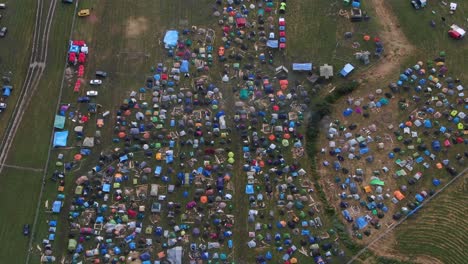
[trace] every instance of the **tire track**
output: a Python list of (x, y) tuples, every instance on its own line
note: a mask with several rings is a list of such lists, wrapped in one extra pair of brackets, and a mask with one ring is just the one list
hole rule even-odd
[(20, 95), (16, 103), (15, 108), (10, 118), (0, 146), (0, 175), (2, 172), (7, 158), (15, 137), (17, 131), (21, 123), (23, 116), (26, 111), (35, 91), (36, 91), (46, 66), (47, 59), (49, 38), (56, 7), (57, 0), (51, 0), (48, 9), (44, 24), (42, 24), (44, 17), (44, 0), (37, 0), (37, 7), (30, 62), (26, 76), (21, 91)]

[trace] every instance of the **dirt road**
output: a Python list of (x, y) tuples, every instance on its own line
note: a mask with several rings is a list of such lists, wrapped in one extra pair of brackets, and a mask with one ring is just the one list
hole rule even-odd
[(396, 72), (395, 71), (399, 68), (401, 60), (414, 51), (415, 47), (410, 43), (399, 26), (397, 18), (386, 1), (378, 0), (370, 0), (369, 3), (376, 14), (381, 25), (382, 30), (379, 35), (379, 38), (383, 41), (385, 49), (384, 55), (377, 65), (366, 72), (361, 74), (360, 78), (365, 79), (370, 82), (378, 80)]

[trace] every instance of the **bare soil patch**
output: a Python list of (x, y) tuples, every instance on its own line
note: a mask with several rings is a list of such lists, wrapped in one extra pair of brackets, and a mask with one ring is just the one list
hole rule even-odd
[(143, 17), (130, 17), (127, 21), (126, 25), (125, 34), (126, 36), (130, 38), (134, 38), (139, 36), (147, 31), (149, 27), (147, 18)]

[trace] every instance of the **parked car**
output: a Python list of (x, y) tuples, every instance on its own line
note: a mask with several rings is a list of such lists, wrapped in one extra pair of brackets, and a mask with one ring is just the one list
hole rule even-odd
[(96, 71), (95, 75), (97, 76), (95, 77), (100, 77), (104, 78), (107, 77), (107, 72), (103, 71)]
[(83, 9), (78, 12), (78, 16), (81, 17), (89, 16), (90, 14), (90, 9)]
[(98, 91), (92, 90), (91, 91), (87, 91), (86, 94), (87, 96), (92, 97), (97, 96), (98, 95)]
[(6, 9), (6, 7), (7, 7), (5, 3), (0, 3), (0, 9)]
[(89, 98), (91, 97), (86, 96), (82, 96), (80, 97), (79, 97), (77, 101), (80, 103), (89, 103), (91, 99)]
[(5, 36), (7, 32), (7, 27), (2, 27), (0, 30), (0, 37), (5, 37)]
[(30, 226), (29, 224), (25, 224), (23, 227), (23, 235), (25, 236), (29, 236), (30, 232)]
[(102, 80), (96, 79), (92, 80), (90, 80), (90, 85), (101, 85), (102, 84)]
[(68, 3), (69, 4), (73, 3), (73, 0), (62, 0), (63, 3)]
[(4, 110), (7, 108), (7, 104), (2, 102), (1, 104), (0, 102), (0, 112), (4, 112), (2, 111)]

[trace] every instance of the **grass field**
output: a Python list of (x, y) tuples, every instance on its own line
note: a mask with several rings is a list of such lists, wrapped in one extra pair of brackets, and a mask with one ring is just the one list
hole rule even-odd
[[(389, 1), (389, 4), (398, 18), (398, 23), (407, 37), (417, 48), (416, 56), (423, 56), (426, 54), (433, 56), (432, 54), (439, 51), (446, 51), (449, 61), (448, 65), (451, 72), (466, 80), (468, 76), (466, 69), (468, 61), (466, 59), (468, 56), (468, 44), (466, 40), (459, 41), (451, 39), (447, 33), (451, 24), (456, 24), (464, 28), (468, 28), (468, 22), (466, 18), (468, 15), (468, 5), (465, 3), (460, 3), (456, 12), (452, 15), (449, 14), (449, 7), (438, 3), (442, 1), (431, 1), (426, 8), (417, 11), (413, 9), (407, 1), (400, 0), (398, 1)], [(432, 28), (430, 24), (431, 19), (436, 23), (436, 27)], [(446, 20), (442, 21), (443, 16)]]
[(413, 218), (409, 220), (398, 229), (396, 234), (397, 240), (395, 247), (405, 256), (412, 257), (421, 255), (435, 258), (443, 263), (464, 264), (468, 258), (468, 253), (466, 250), (466, 242), (468, 239), (467, 227), (468, 223), (466, 216), (467, 208), (466, 202), (468, 195), (467, 181), (465, 177), (456, 182), (449, 188), (421, 211)]

